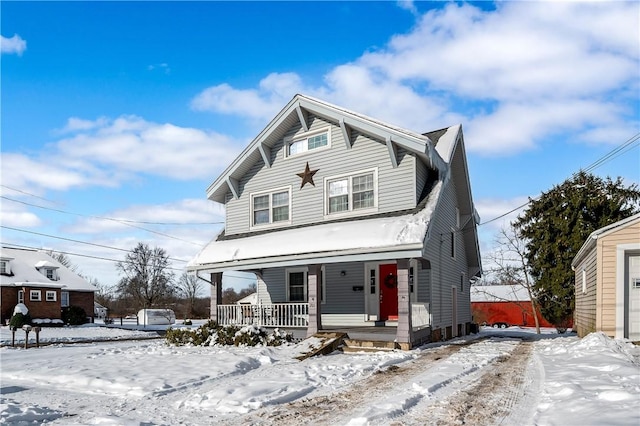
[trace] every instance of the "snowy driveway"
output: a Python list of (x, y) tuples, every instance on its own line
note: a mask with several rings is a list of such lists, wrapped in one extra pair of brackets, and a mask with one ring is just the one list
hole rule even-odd
[(0, 348), (2, 371), (0, 421), (4, 424), (37, 424), (84, 425), (97, 424), (132, 425), (286, 424), (395, 425), (455, 424), (550, 425), (640, 424), (640, 376), (637, 347), (596, 334), (581, 339), (569, 337), (521, 339), (523, 333), (499, 333), (495, 337), (484, 331), (474, 338), (429, 345), (412, 351), (369, 354), (335, 354), (296, 361), (296, 346), (272, 348), (168, 347), (161, 341), (117, 342), (50, 346), (37, 349)]

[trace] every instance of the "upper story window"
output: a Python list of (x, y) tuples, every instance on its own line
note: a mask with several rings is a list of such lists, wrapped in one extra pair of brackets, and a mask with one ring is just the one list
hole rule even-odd
[(325, 187), (326, 195), (326, 214), (332, 214), (345, 213), (370, 209), (375, 209), (377, 206), (377, 170), (370, 170), (349, 175), (331, 178), (327, 178)]
[(51, 280), (55, 280), (55, 273), (54, 269), (48, 268), (47, 267), (44, 271), (47, 278)]
[(290, 222), (291, 198), (291, 187), (277, 190), (268, 193), (252, 194), (251, 196), (252, 226), (258, 226), (286, 222)]
[(4, 275), (11, 276), (11, 258), (2, 258), (4, 259), (0, 259), (0, 275)]
[(287, 157), (300, 154), (317, 149), (330, 147), (330, 128), (326, 128), (307, 132), (290, 139), (285, 139), (285, 152)]

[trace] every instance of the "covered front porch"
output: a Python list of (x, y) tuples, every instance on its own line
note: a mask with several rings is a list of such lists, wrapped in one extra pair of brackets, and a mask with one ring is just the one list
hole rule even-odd
[[(365, 340), (394, 341), (404, 348), (409, 348), (430, 338), (431, 320), (429, 297), (429, 271), (421, 266), (429, 263), (416, 260), (400, 259), (372, 262), (356, 262), (269, 268), (255, 271), (258, 293), (253, 304), (220, 304), (222, 285), (222, 273), (211, 273), (212, 293), (211, 318), (223, 325), (253, 325), (270, 328), (281, 328), (292, 332), (299, 337), (310, 336), (320, 331), (341, 331), (353, 336), (366, 336)], [(290, 301), (298, 298), (302, 301)]]

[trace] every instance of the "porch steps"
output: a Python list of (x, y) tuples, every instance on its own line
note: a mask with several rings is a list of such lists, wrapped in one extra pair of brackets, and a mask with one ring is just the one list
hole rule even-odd
[(345, 339), (342, 349), (343, 352), (351, 353), (358, 352), (369, 352), (390, 351), (401, 348), (395, 343), (397, 342), (389, 341), (360, 340), (359, 340)]
[(307, 339), (302, 341), (299, 345), (308, 345), (308, 347), (303, 347), (303, 353), (295, 358), (301, 361), (310, 357), (320, 355), (326, 355), (338, 349), (343, 343), (344, 339), (348, 337), (346, 333), (338, 332), (319, 332)]

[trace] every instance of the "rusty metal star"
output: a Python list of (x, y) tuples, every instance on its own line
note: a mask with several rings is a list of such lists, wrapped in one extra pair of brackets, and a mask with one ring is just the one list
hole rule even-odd
[(296, 175), (303, 179), (302, 180), (300, 188), (301, 190), (307, 182), (311, 184), (315, 187), (315, 183), (313, 181), (313, 177), (315, 174), (319, 169), (311, 170), (310, 169), (308, 162), (306, 164), (305, 170), (303, 173), (299, 173)]

